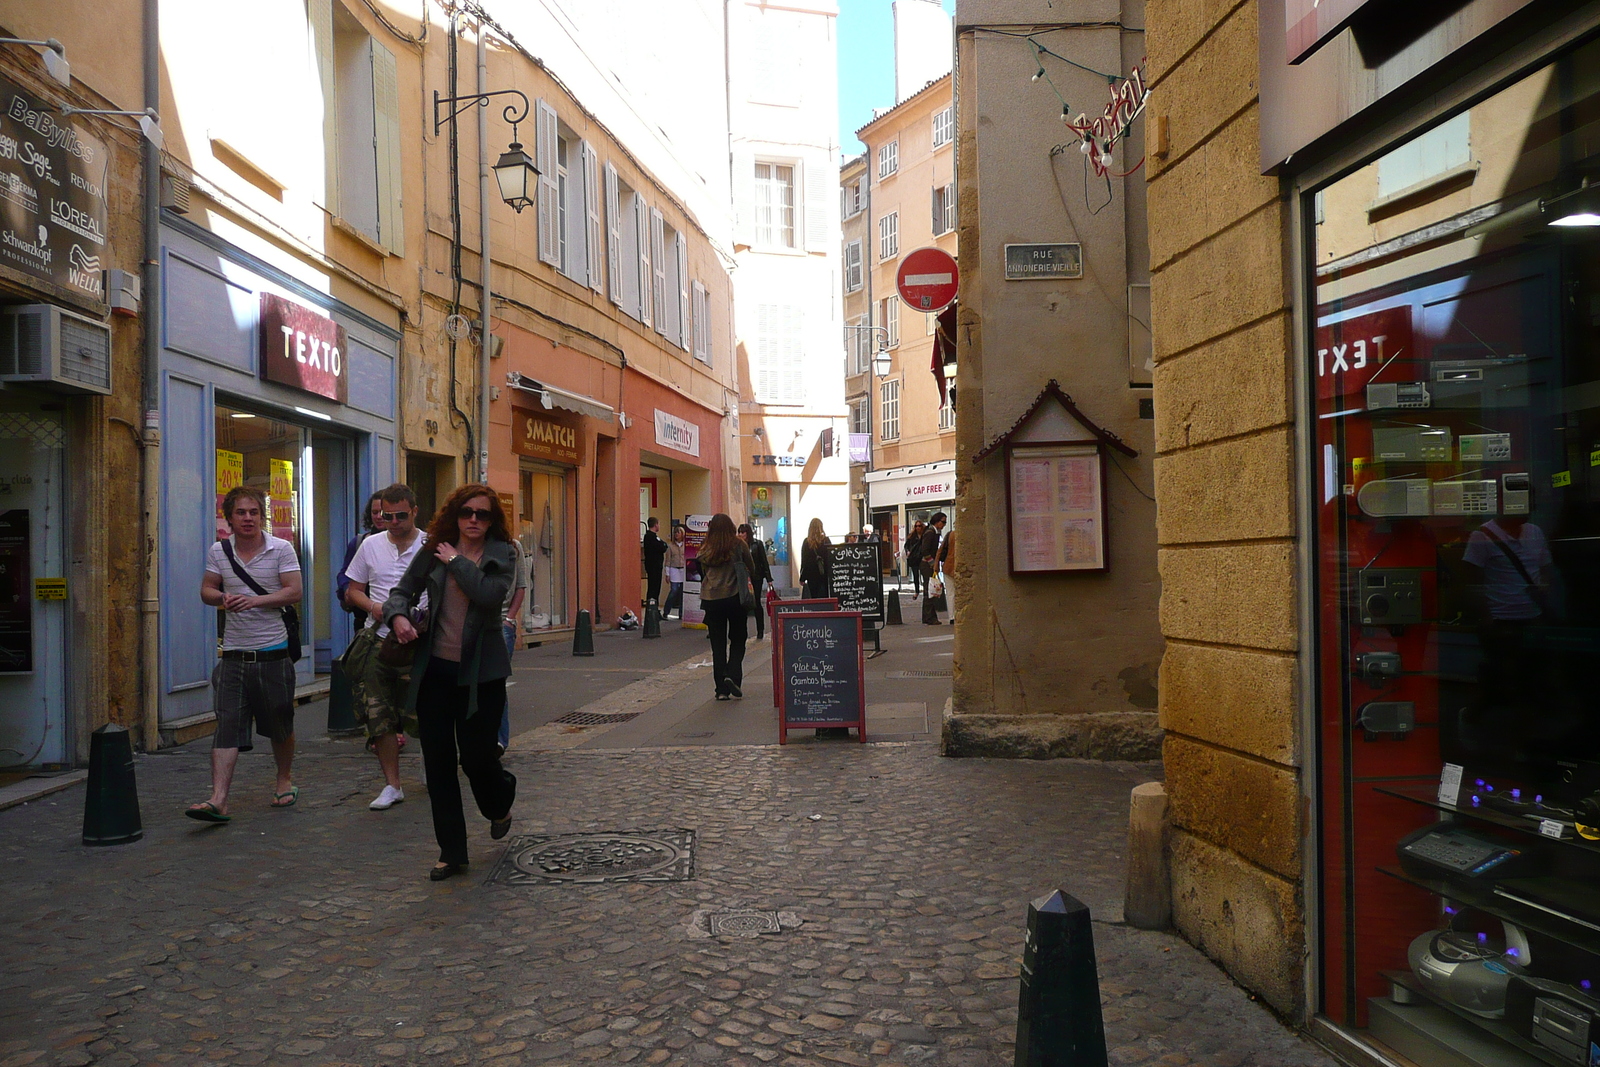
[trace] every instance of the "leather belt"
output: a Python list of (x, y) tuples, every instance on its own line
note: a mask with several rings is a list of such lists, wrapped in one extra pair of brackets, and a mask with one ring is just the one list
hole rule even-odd
[(289, 657), (290, 649), (260, 650), (225, 650), (221, 652), (222, 659), (235, 659), (247, 662), (266, 662), (284, 659)]

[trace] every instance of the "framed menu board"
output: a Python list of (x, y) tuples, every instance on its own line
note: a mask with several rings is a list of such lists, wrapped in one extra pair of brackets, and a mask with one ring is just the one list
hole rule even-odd
[(1006, 446), (1006, 460), (1010, 570), (1013, 575), (1107, 571), (1105, 470), (1103, 447), (1097, 442), (1078, 443), (1017, 443)]

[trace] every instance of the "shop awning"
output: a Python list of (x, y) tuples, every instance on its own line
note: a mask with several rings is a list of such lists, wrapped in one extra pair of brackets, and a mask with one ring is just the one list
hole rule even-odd
[(535, 395), (546, 410), (558, 407), (606, 422), (616, 422), (616, 412), (614, 408), (592, 398), (534, 380), (516, 371), (507, 375), (507, 386)]

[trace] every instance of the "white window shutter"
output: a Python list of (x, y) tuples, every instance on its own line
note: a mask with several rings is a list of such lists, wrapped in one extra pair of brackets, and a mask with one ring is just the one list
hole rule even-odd
[(622, 220), (620, 209), (618, 172), (609, 161), (605, 167), (606, 222), (607, 232), (606, 244), (607, 274), (609, 281), (609, 295), (612, 302), (620, 306), (623, 302), (623, 280), (620, 268), (621, 252)]
[(541, 261), (560, 268), (560, 245), (558, 229), (559, 210), (558, 205), (559, 190), (557, 183), (557, 146), (558, 126), (556, 112), (541, 99), (536, 102), (536, 166), (539, 170), (537, 205), (538, 219), (538, 256)]
[(396, 59), (393, 53), (374, 40), (371, 51), (374, 106), (374, 125), (376, 160), (378, 227), (380, 243), (396, 256), (404, 256), (405, 250), (402, 208), (402, 165)]
[(650, 209), (650, 249), (652, 306), (654, 310), (655, 326), (659, 333), (668, 334), (669, 330), (667, 279), (667, 259), (664, 246), (664, 220), (660, 210)]
[(653, 276), (651, 265), (651, 243), (650, 210), (641, 194), (634, 193), (634, 220), (636, 248), (638, 253), (637, 269), (639, 296), (639, 321), (646, 325), (651, 325), (653, 311), (652, 298)]
[(334, 214), (338, 214), (338, 164), (340, 146), (338, 138), (332, 0), (307, 0), (307, 17), (312, 40), (312, 59), (322, 95), (322, 125), (325, 179), (322, 205)]
[(755, 231), (756, 184), (755, 179), (755, 160), (752, 153), (735, 149), (733, 161), (733, 188), (736, 215), (735, 222), (735, 243), (753, 247)]
[(830, 181), (827, 167), (819, 161), (809, 160), (803, 164), (805, 248), (811, 252), (826, 252), (831, 251), (828, 238), (831, 228), (831, 189), (837, 187), (837, 173), (833, 174)]
[(674, 341), (679, 347), (687, 350), (691, 347), (690, 332), (690, 282), (687, 269), (687, 243), (684, 235), (680, 233), (675, 237), (678, 292), (677, 296), (679, 311), (677, 321), (677, 336)]
[(586, 267), (588, 284), (593, 291), (602, 292), (603, 286), (601, 271), (602, 243), (604, 239), (601, 224), (601, 203), (600, 199), (601, 183), (597, 151), (586, 141), (582, 143), (582, 157), (585, 200), (587, 240), (586, 244), (587, 256)]

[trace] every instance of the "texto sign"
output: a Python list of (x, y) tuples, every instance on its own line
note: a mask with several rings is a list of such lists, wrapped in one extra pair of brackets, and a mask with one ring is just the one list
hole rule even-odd
[(925, 247), (914, 251), (905, 256), (898, 269), (896, 279), (897, 289), (906, 306), (927, 313), (941, 311), (956, 297), (959, 284), (959, 271), (955, 260), (947, 253), (935, 247)]
[(342, 404), (347, 401), (346, 340), (344, 328), (330, 318), (277, 295), (263, 292), (260, 296), (260, 372), (262, 378), (332, 399)]

